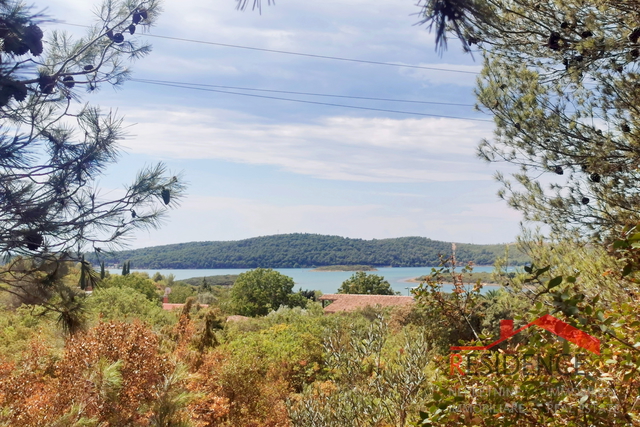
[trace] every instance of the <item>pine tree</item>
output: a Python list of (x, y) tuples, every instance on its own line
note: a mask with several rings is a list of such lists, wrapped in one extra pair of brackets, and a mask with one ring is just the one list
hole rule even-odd
[(479, 148), (480, 157), (493, 162), (508, 162), (521, 168), (510, 178), (498, 173), (498, 179), (503, 185), (501, 195), (528, 220), (540, 221), (549, 225), (552, 231), (605, 240), (614, 230), (640, 221), (640, 117), (637, 109), (640, 93), (638, 85), (640, 49), (640, 24), (637, 18), (640, 2), (636, 0), (575, 0), (540, 2), (525, 0), (426, 0), (422, 2), (424, 22), (435, 27), (440, 49), (446, 41), (446, 31), (453, 31), (469, 49), (477, 47), (485, 60), (478, 91), (478, 98), (484, 109), (494, 115), (496, 127), (494, 138), (484, 141)]
[(201, 285), (201, 291), (204, 292), (209, 292), (211, 291), (211, 287), (208, 282), (207, 283), (206, 277), (203, 277)]
[(123, 264), (122, 271), (121, 275), (125, 276), (129, 274), (130, 274), (130, 261), (125, 261)]
[(167, 173), (167, 167), (161, 163), (141, 170), (120, 199), (110, 200), (100, 197), (97, 180), (106, 167), (117, 160), (122, 132), (122, 120), (112, 112), (103, 112), (98, 107), (79, 103), (82, 91), (90, 93), (105, 85), (121, 85), (130, 73), (125, 62), (143, 57), (150, 52), (150, 47), (130, 35), (144, 32), (156, 19), (160, 11), (158, 0), (106, 0), (98, 10), (98, 21), (78, 40), (56, 29), (46, 38), (40, 27), (44, 20), (18, 0), (0, 0), (0, 254), (7, 263), (0, 273), (0, 281), (8, 285), (5, 290), (21, 298), (27, 295), (42, 295), (38, 302), (45, 304), (55, 288), (52, 283), (61, 279), (58, 266), (62, 263), (82, 262), (82, 254), (90, 250), (99, 255), (102, 250), (121, 247), (124, 239), (137, 229), (156, 227), (168, 208), (176, 207), (185, 187), (177, 177)]

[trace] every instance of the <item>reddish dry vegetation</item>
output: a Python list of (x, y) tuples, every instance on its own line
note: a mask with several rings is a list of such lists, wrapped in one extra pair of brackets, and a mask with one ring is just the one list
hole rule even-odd
[(63, 349), (57, 349), (39, 338), (31, 342), (29, 348), (14, 361), (0, 362), (0, 424), (14, 427), (71, 426), (178, 426), (183, 420), (194, 426), (289, 426), (285, 400), (291, 389), (280, 373), (273, 370), (265, 372), (262, 366), (241, 366), (221, 350), (216, 349), (205, 351), (198, 349), (198, 340), (202, 339), (197, 328), (186, 315), (169, 334), (159, 335), (140, 322), (128, 323), (114, 322), (102, 323), (67, 340)]

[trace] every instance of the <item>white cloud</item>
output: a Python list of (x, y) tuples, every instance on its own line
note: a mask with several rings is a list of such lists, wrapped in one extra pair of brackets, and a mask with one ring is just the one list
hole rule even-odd
[[(235, 239), (286, 232), (308, 232), (369, 238), (421, 235), (443, 240), (490, 242), (511, 240), (517, 232), (517, 220), (503, 203), (487, 201), (491, 190), (467, 203), (460, 198), (470, 180), (482, 182), (473, 188), (491, 189), (493, 168), (474, 157), (478, 141), (491, 135), (493, 124), (454, 119), (410, 118), (380, 112), (379, 118), (355, 117), (361, 112), (265, 101), (210, 93), (170, 89), (132, 83), (119, 93), (108, 90), (85, 96), (85, 101), (119, 109), (125, 116), (131, 135), (125, 142), (126, 149), (149, 163), (160, 158), (173, 166), (179, 162), (189, 171), (192, 159), (222, 160), (225, 182), (234, 182), (233, 191), (221, 191), (219, 182), (200, 187), (169, 220), (160, 233), (141, 233), (136, 247), (194, 240)], [(415, 24), (418, 8), (411, 2), (390, 2), (386, 0), (324, 0), (320, 2), (278, 2), (277, 6), (264, 8), (263, 13), (235, 11), (235, 1), (185, 0), (164, 2), (165, 9), (152, 33), (182, 38), (332, 56), (478, 72), (480, 65), (467, 65), (470, 59), (457, 53), (454, 40), (446, 56), (447, 64), (438, 64), (432, 34)], [(470, 103), (476, 75), (361, 64), (151, 38), (154, 53), (133, 65), (134, 77), (272, 89), (387, 98)], [(254, 187), (272, 188), (267, 196), (253, 192), (255, 180), (262, 180), (254, 168), (236, 164), (270, 166), (286, 172), (340, 182), (300, 180), (313, 183), (314, 198), (298, 199), (299, 192), (280, 185), (286, 174), (271, 174)], [(93, 5), (83, 0), (49, 0), (51, 16), (82, 25), (90, 21)], [(445, 106), (417, 110), (456, 116), (469, 112)], [(357, 104), (388, 109), (390, 104), (366, 102)], [(322, 117), (329, 111), (347, 116)], [(193, 162), (194, 169), (203, 168), (203, 162)], [(206, 171), (198, 170), (201, 178), (208, 176)], [(334, 193), (336, 186), (343, 190), (339, 196)]]
[(481, 161), (474, 157), (475, 148), (480, 139), (491, 134), (491, 125), (463, 120), (422, 118), (416, 119), (334, 117), (320, 119), (311, 123), (282, 123), (278, 124), (260, 123), (259, 119), (219, 110), (191, 109), (172, 109), (168, 107), (151, 110), (130, 111), (125, 120), (138, 123), (129, 130), (135, 134), (126, 143), (127, 149), (135, 153), (185, 159), (220, 159), (238, 163), (272, 165), (291, 172), (325, 179), (378, 182), (421, 182), (475, 180), (491, 180), (491, 174)]

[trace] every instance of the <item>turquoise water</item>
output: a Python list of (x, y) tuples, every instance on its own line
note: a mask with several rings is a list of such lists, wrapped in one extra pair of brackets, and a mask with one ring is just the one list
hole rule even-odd
[[(296, 292), (299, 288), (317, 290), (325, 294), (336, 293), (342, 282), (351, 276), (354, 272), (320, 272), (302, 268), (273, 269), (294, 279)], [(397, 268), (380, 268), (372, 273), (383, 276), (391, 285), (394, 290), (404, 295), (408, 295), (408, 289), (418, 285), (414, 282), (408, 282), (407, 280), (431, 273), (431, 267), (399, 267)], [(166, 270), (132, 270), (132, 272), (146, 272), (151, 276), (159, 271), (162, 275), (173, 274), (177, 280), (195, 277), (236, 274), (242, 273), (251, 269), (168, 269)], [(494, 268), (490, 266), (473, 267), (475, 272), (490, 272)], [(113, 274), (120, 274), (122, 270), (109, 270)]]

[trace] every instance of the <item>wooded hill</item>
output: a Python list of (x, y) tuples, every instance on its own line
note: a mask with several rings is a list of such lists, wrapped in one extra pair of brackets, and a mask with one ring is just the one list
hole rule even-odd
[[(225, 268), (309, 268), (340, 264), (344, 265), (361, 264), (379, 267), (391, 266), (400, 267), (438, 266), (440, 254), (447, 255), (451, 254), (451, 243), (432, 240), (424, 237), (408, 237), (367, 240), (315, 234), (301, 234), (297, 233), (258, 237), (237, 241), (194, 242), (159, 246), (119, 252), (112, 254), (105, 254), (103, 259), (107, 265), (120, 265), (129, 259), (134, 269), (202, 269)], [(497, 257), (502, 257), (505, 253), (505, 245), (487, 245), (457, 244), (457, 259), (461, 262), (473, 262), (477, 265), (492, 265)], [(521, 265), (527, 262), (527, 258), (510, 246), (509, 265)]]

